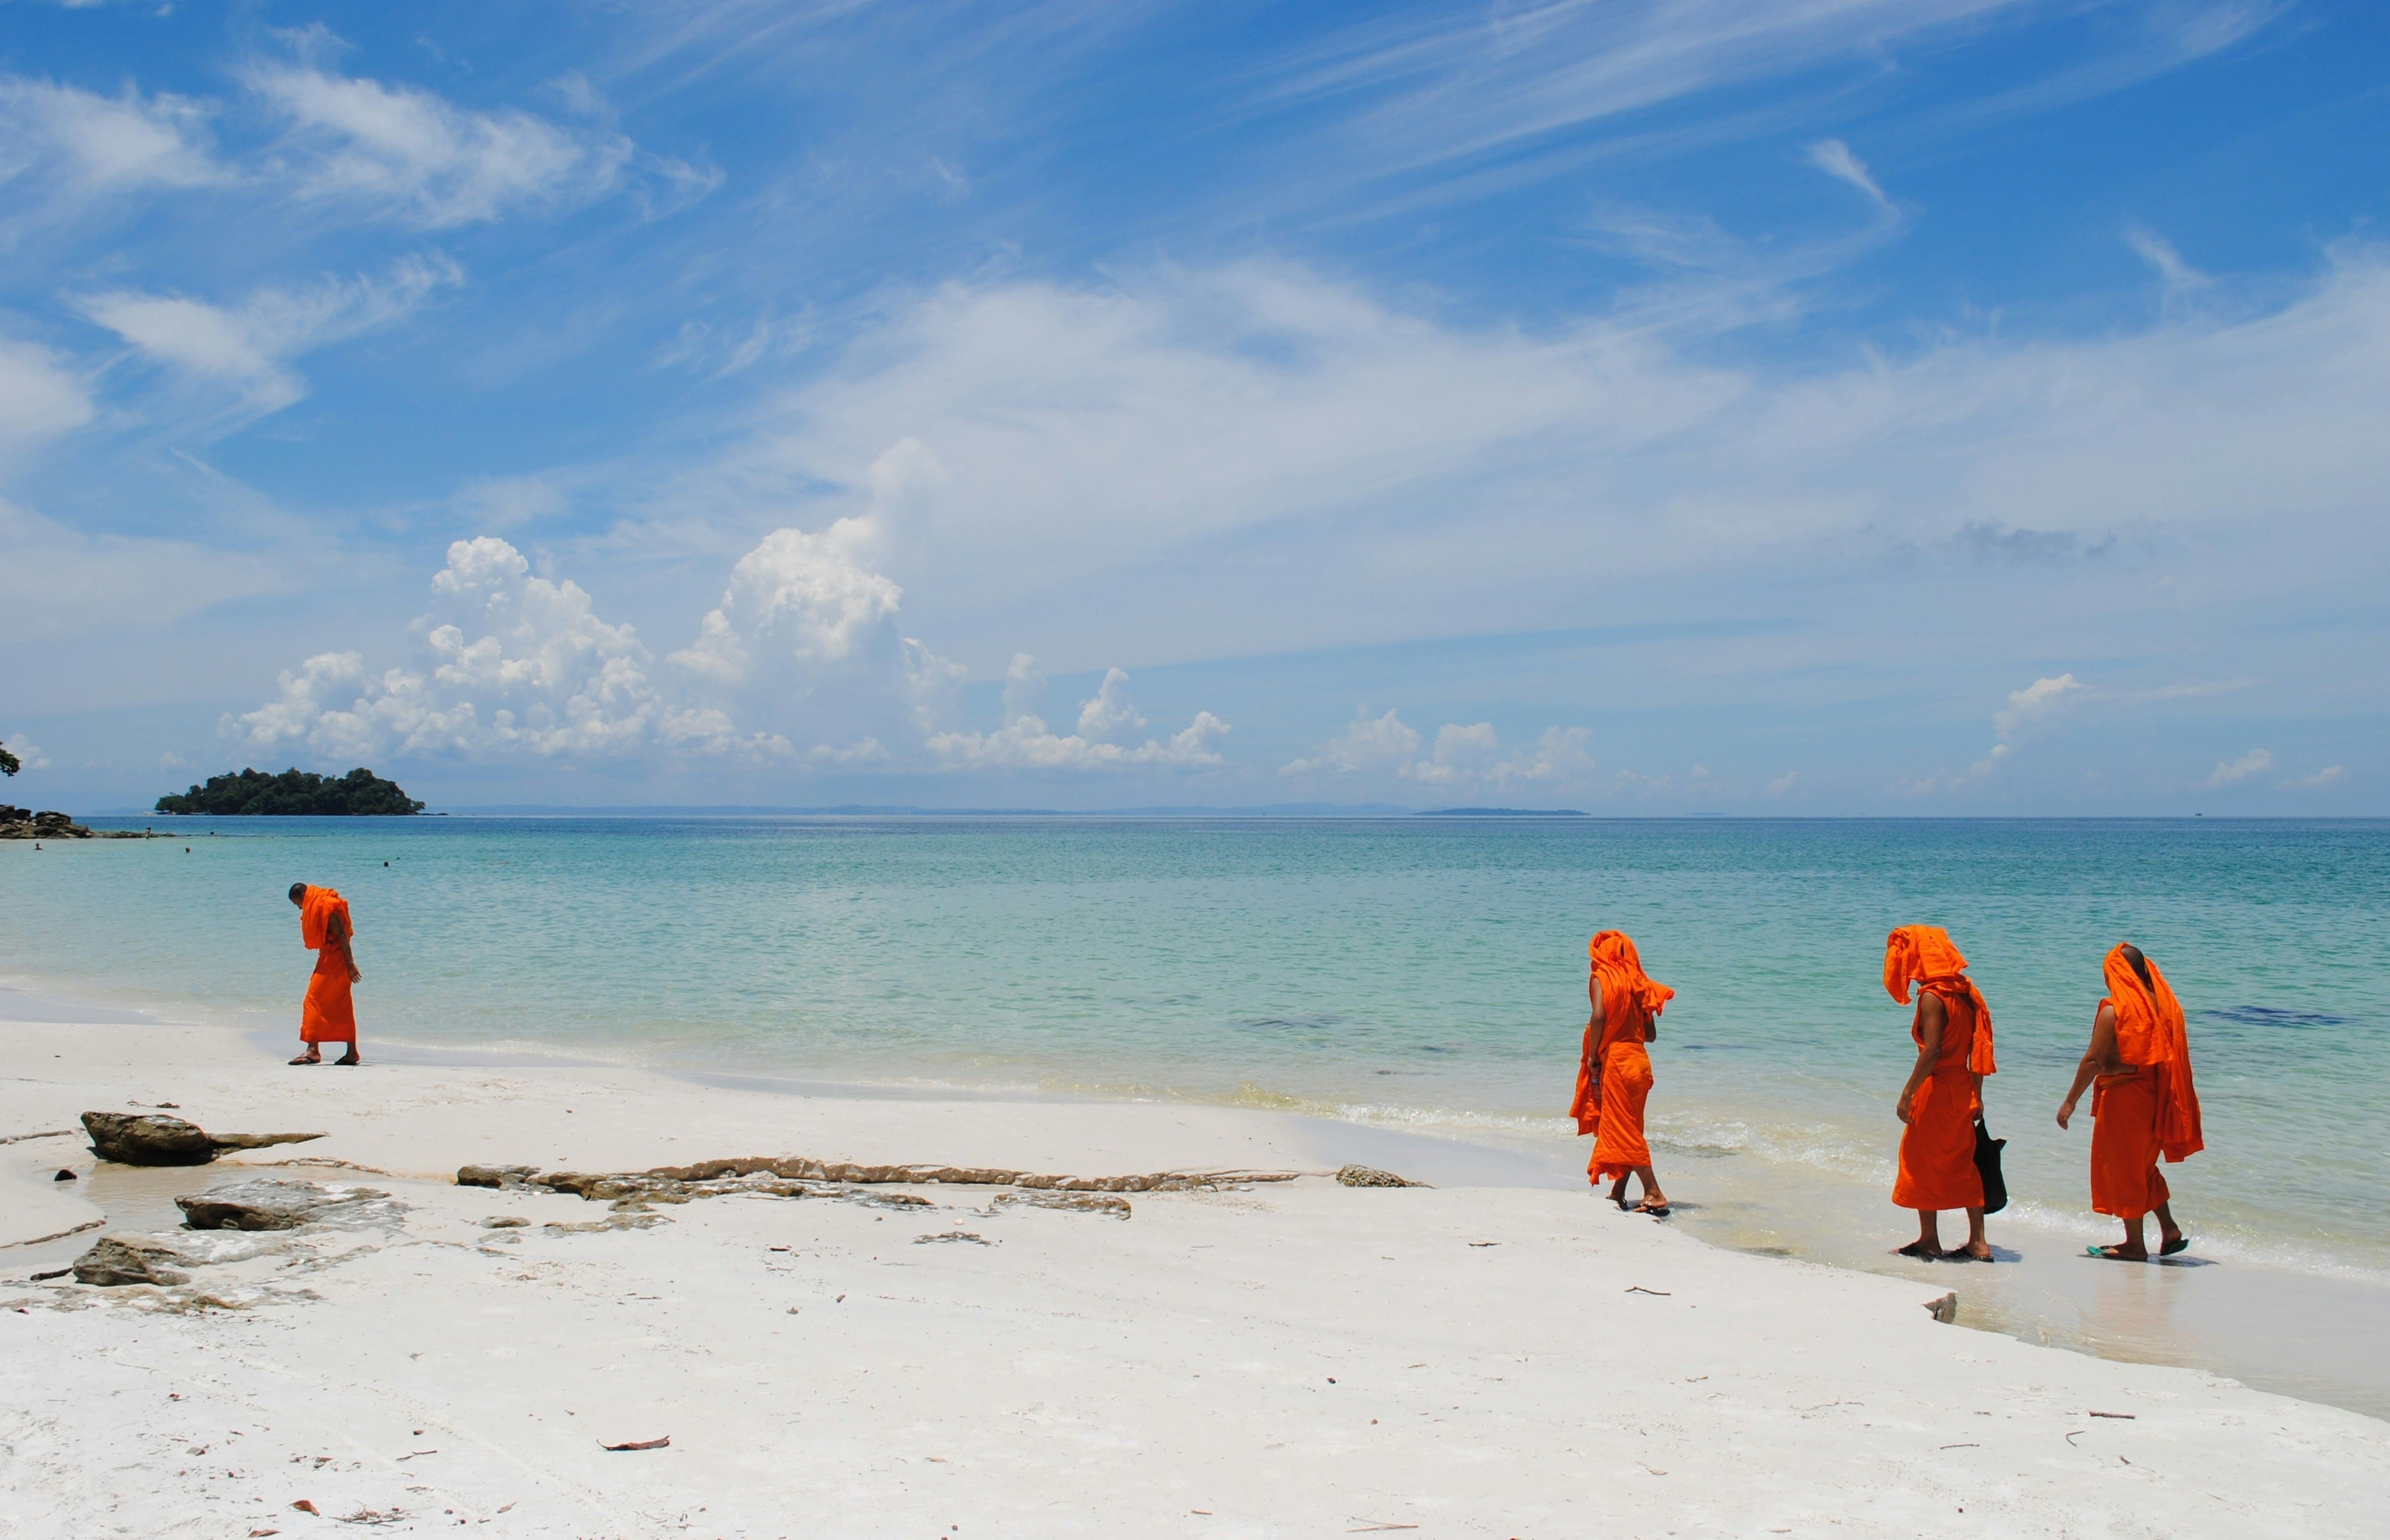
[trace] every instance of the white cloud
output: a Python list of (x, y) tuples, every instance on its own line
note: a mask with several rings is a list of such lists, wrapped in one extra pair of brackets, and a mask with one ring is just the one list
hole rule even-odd
[(903, 590), (869, 564), (880, 539), (875, 517), (842, 519), (817, 535), (792, 527), (775, 530), (737, 562), (721, 602), (701, 620), (697, 639), (672, 656), (672, 661), (726, 684), (746, 684), (783, 659), (802, 664), (835, 663), (850, 657), (864, 633), (896, 614)]
[(2327, 789), (2341, 781), (2345, 775), (2344, 767), (2338, 764), (2331, 764), (2309, 776), (2292, 778), (2279, 783), (2280, 789), (2311, 790)]
[(2021, 727), (2049, 718), (2089, 697), (2088, 688), (2071, 673), (2037, 678), (2030, 685), (2009, 695), (2007, 707), (1994, 714), (1993, 723), (2004, 739)]
[(130, 87), (112, 98), (46, 81), (0, 76), (0, 185), (25, 178), (48, 182), (54, 192), (77, 198), (150, 187), (186, 188), (216, 185), (231, 180), (231, 173), (212, 158), (208, 131), (212, 105), (166, 94), (145, 97)]
[(2268, 750), (2255, 749), (2232, 761), (2218, 763), (2210, 776), (2201, 784), (2208, 788), (2217, 788), (2236, 783), (2270, 769), (2274, 758)]
[(609, 624), (596, 614), (590, 596), (574, 584), (533, 576), (522, 555), (501, 538), (482, 537), (452, 543), (446, 567), (433, 578), (434, 610), (418, 622), (427, 656), (420, 665), (372, 674), (355, 651), (319, 654), (280, 676), (278, 699), (221, 725), (225, 734), (260, 751), (302, 747), (320, 762), (353, 763), (379, 757), (488, 759), (623, 756), (646, 752), (753, 756), (784, 754), (788, 746), (777, 738), (740, 736), (724, 712), (675, 704), (650, 681), (649, 653), (631, 626)]
[(585, 122), (569, 128), (517, 109), (484, 111), (460, 108), (430, 90), (338, 74), (315, 60), (329, 47), (329, 38), (317, 29), (301, 36), (297, 59), (257, 63), (245, 82), (280, 121), (285, 134), (277, 152), (287, 163), (292, 190), (303, 198), (360, 203), (429, 229), (486, 222), (520, 207), (555, 209), (598, 198), (615, 186), (635, 150), (631, 141), (610, 128)]
[(557, 516), (570, 508), (568, 493), (552, 479), (537, 475), (517, 475), (477, 479), (463, 485), (450, 499), (452, 510), (459, 520), (477, 529), (508, 529)]
[[(0, 746), (6, 746), (19, 760), (21, 772), (33, 772), (50, 767), (53, 762), (44, 750), (32, 740), (18, 733), (0, 732)], [(5, 792), (13, 782), (0, 779), (0, 792)]]
[(1009, 725), (1024, 717), (1035, 714), (1040, 708), (1047, 687), (1047, 680), (1038, 670), (1033, 655), (1022, 651), (1013, 655), (1008, 666), (1002, 698), (1005, 723)]
[(2158, 235), (2139, 225), (2128, 225), (2124, 234), (2125, 242), (2153, 269), (2159, 277), (2169, 299), (2208, 287), (2212, 280), (2184, 261), (2172, 244)]
[(0, 339), (0, 454), (61, 435), (85, 424), (94, 417), (94, 407), (83, 382), (60, 366), (61, 356), (45, 346)]
[(215, 549), (189, 541), (90, 533), (0, 500), (0, 643), (9, 644), (136, 634), (169, 625), (217, 604), (289, 591), (295, 575), (255, 553)]
[(1771, 798), (1783, 796), (1792, 789), (1799, 777), (1798, 771), (1789, 771), (1769, 780), (1764, 787), (1764, 794)]
[(946, 767), (959, 769), (1102, 770), (1141, 766), (1186, 769), (1213, 767), (1224, 763), (1214, 746), (1231, 728), (1210, 712), (1199, 712), (1188, 726), (1165, 740), (1149, 738), (1138, 744), (1117, 740), (1146, 724), (1126, 695), (1127, 674), (1115, 668), (1109, 671), (1097, 694), (1081, 703), (1080, 730), (1067, 736), (1053, 734), (1040, 717), (1025, 713), (1010, 717), (1003, 727), (993, 733), (949, 731), (932, 735), (926, 746)]
[(85, 295), (77, 303), (84, 314), (154, 360), (184, 374), (234, 388), (239, 392), (241, 413), (251, 417), (281, 409), (304, 396), (304, 381), (287, 366), (289, 360), (323, 346), (395, 324), (415, 312), (439, 289), (463, 281), (456, 263), (436, 255), (401, 258), (381, 277), (329, 278), (304, 289), (261, 289), (236, 306), (224, 307), (184, 297), (119, 289)]
[(1301, 775), (1322, 772), (1344, 775), (1386, 769), (1417, 754), (1421, 741), (1419, 732), (1400, 721), (1397, 712), (1392, 710), (1373, 720), (1362, 707), (1344, 734), (1322, 746), (1312, 757), (1297, 759), (1281, 767), (1280, 775)]
[(1442, 725), (1431, 753), (1420, 757), (1421, 734), (1400, 720), (1394, 710), (1372, 719), (1363, 708), (1344, 732), (1310, 755), (1282, 765), (1280, 776), (1381, 774), (1447, 795), (1583, 786), (1588, 784), (1596, 764), (1585, 746), (1590, 736), (1586, 729), (1552, 727), (1545, 732), (1535, 749), (1504, 754), (1497, 731), (1490, 723)]
[(1883, 211), (1892, 212), (1894, 203), (1875, 180), (1865, 164), (1842, 139), (1829, 138), (1806, 146), (1805, 157), (1813, 167), (1860, 190)]

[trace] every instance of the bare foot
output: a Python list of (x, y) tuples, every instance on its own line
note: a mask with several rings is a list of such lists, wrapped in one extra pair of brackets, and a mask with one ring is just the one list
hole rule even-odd
[(355, 1066), (361, 1064), (361, 1058), (353, 1047), (350, 1052), (341, 1059), (334, 1061), (336, 1066)]
[(1945, 1254), (1950, 1259), (1989, 1263), (1996, 1260), (1986, 1241), (1979, 1251), (1972, 1244)]
[(1944, 1254), (1940, 1247), (1921, 1238), (1895, 1250), (1895, 1254), (1923, 1260), (1937, 1260)]
[(2144, 1243), (2135, 1243), (2128, 1245), (2123, 1244), (2090, 1247), (2088, 1254), (2100, 1259), (2146, 1262), (2149, 1256)]
[(1662, 1194), (1647, 1194), (1635, 1211), (1655, 1217), (1667, 1217), (1670, 1212), (1669, 1204)]

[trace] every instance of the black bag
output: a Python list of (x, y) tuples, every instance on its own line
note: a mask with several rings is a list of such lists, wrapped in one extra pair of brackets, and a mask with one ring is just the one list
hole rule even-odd
[(2001, 1151), (2007, 1141), (1991, 1137), (1983, 1118), (1979, 1115), (1975, 1123), (1975, 1143), (1973, 1160), (1981, 1180), (1985, 1199), (1984, 1211), (1986, 1214), (1999, 1213), (2008, 1203), (2008, 1193), (2001, 1169)]

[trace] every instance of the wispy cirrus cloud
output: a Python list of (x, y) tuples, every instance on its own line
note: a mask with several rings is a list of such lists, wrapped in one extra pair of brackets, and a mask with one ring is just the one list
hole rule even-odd
[(325, 279), (300, 289), (260, 289), (235, 304), (222, 305), (181, 295), (117, 289), (84, 295), (75, 303), (86, 319), (114, 333), (144, 358), (188, 380), (232, 391), (236, 400), (223, 422), (243, 421), (287, 407), (305, 395), (305, 381), (289, 366), (292, 360), (313, 350), (399, 323), (427, 302), (438, 290), (462, 283), (461, 268), (435, 253), (401, 259), (379, 275)]

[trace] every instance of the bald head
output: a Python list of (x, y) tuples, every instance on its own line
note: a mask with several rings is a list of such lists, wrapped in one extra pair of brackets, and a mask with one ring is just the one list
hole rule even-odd
[(294, 882), (289, 890), (289, 900), (295, 905), (303, 906), (304, 899), (308, 885), (302, 882)]

